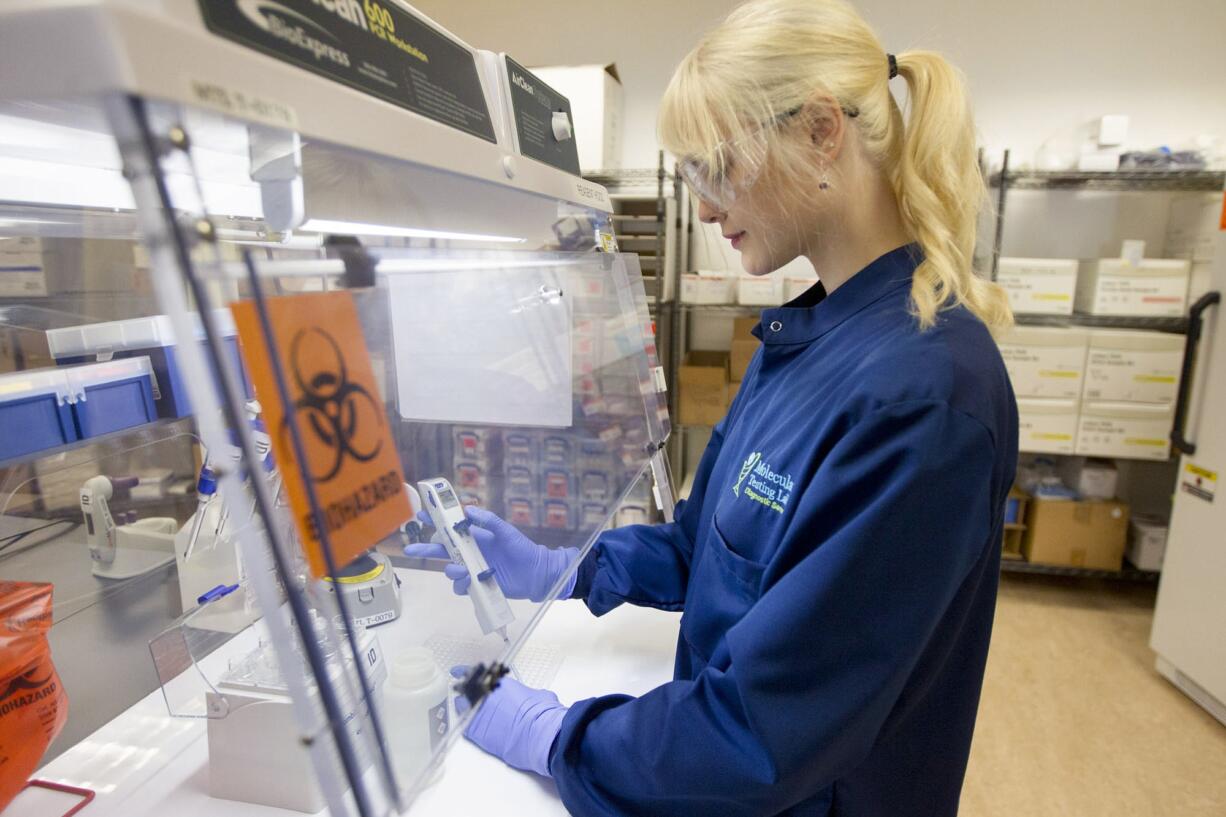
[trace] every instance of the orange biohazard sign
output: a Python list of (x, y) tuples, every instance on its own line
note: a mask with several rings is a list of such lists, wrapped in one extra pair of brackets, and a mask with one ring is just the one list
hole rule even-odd
[[(398, 455), (376, 382), (355, 305), (348, 291), (268, 298), (266, 303), (280, 365), (285, 377), (290, 405), (281, 402), (270, 355), (254, 302), (246, 301), (231, 305), (250, 374), (260, 403), (294, 518), (313, 574), (318, 578), (327, 575), (325, 559), (308, 498), (306, 479), (313, 483), (328, 533), (335, 565), (339, 569), (392, 533), (411, 516)], [(297, 462), (288, 423), (289, 415), (295, 418), (308, 462)]]

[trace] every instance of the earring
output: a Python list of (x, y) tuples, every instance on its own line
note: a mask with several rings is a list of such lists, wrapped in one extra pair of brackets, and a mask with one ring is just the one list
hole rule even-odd
[(824, 172), (819, 182), (819, 189), (824, 191), (829, 189), (830, 185), (828, 180), (828, 176), (826, 172)]

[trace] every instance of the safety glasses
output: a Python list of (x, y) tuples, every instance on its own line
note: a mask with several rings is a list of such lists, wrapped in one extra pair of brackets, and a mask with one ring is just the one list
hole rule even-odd
[[(679, 166), (682, 177), (696, 196), (721, 211), (727, 211), (735, 202), (738, 195), (750, 189), (757, 181), (765, 164), (771, 131), (795, 117), (805, 108), (801, 105), (778, 114), (746, 137), (721, 143), (716, 149), (714, 163), (691, 158), (682, 161)], [(860, 113), (856, 108), (844, 107), (843, 114), (854, 119)]]
[(765, 163), (768, 144), (768, 132), (800, 113), (802, 105), (775, 116), (752, 133), (740, 139), (722, 142), (716, 149), (713, 163), (692, 158), (680, 162), (680, 173), (695, 195), (721, 211), (725, 211), (733, 205), (738, 194), (751, 188), (756, 182)]

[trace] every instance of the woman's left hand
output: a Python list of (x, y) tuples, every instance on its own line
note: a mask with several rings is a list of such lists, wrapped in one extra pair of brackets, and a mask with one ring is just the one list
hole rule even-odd
[[(561, 703), (552, 691), (528, 687), (510, 678), (504, 677), (493, 691), (483, 700), (465, 732), (466, 737), (485, 751), (498, 757), (512, 767), (550, 777), (549, 764), (551, 750), (569, 708)], [(457, 711), (465, 711), (468, 702), (462, 698), (457, 700)], [(452, 669), (453, 676), (458, 670), (463, 676), (465, 668)]]

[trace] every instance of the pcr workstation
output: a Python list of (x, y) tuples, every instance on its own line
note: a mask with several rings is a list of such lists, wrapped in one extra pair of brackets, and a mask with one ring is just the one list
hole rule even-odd
[[(567, 576), (529, 600), (506, 599), (476, 541), (465, 507), (484, 507), (575, 566), (605, 527), (671, 518), (673, 500), (663, 450), (670, 428), (643, 279), (635, 256), (618, 253), (606, 190), (579, 177), (569, 102), (508, 55), (475, 50), (403, 3), (91, 0), (72, 4), (8, 3), (0, 13), (0, 611), (5, 623), (39, 621), (19, 633), (30, 665), (1, 664), (6, 677), (38, 681), (38, 719), (16, 760), (23, 785), (0, 787), (15, 813), (189, 813), (379, 815), (418, 810), (439, 787), (474, 709), (503, 676), (546, 687), (567, 669), (574, 629), (545, 615)], [(666, 679), (675, 626), (656, 640), (660, 659), (636, 683)], [(470, 592), (457, 596), (442, 570), (467, 570)], [(441, 544), (437, 556), (405, 557), (407, 543)]]

